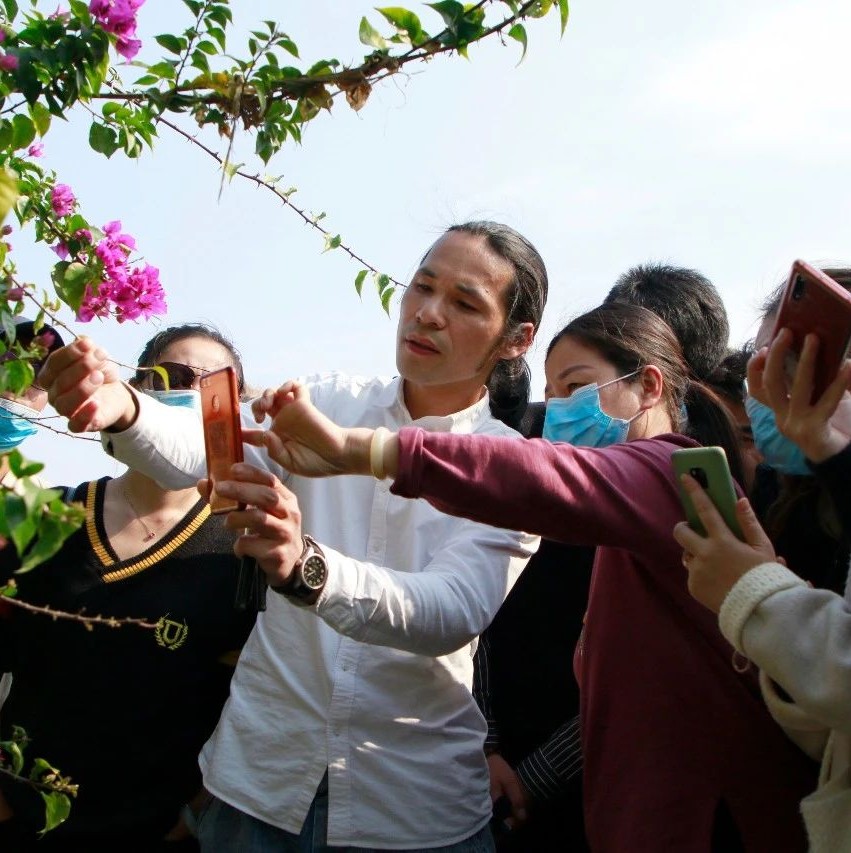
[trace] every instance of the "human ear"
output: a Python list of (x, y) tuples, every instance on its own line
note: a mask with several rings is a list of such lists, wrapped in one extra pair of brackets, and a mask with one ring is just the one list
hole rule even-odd
[(529, 322), (525, 322), (518, 325), (512, 335), (501, 344), (497, 354), (499, 360), (511, 360), (519, 357), (523, 355), (527, 352), (533, 341), (535, 332), (533, 323)]
[(641, 400), (641, 405), (643, 409), (648, 409), (652, 408), (659, 402), (662, 397), (664, 386), (664, 380), (661, 371), (654, 365), (648, 365), (643, 369), (639, 378), (641, 386), (640, 396)]

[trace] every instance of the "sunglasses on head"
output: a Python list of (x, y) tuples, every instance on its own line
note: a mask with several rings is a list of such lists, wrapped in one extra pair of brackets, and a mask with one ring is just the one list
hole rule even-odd
[[(187, 390), (191, 389), (196, 378), (205, 374), (206, 372), (181, 363), (164, 361), (156, 365), (165, 370), (168, 377), (169, 390)], [(162, 377), (157, 371), (149, 371), (153, 390), (160, 391), (166, 390)]]

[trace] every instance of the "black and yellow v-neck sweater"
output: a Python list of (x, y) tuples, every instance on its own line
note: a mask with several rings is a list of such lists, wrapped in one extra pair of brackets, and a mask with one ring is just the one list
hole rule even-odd
[[(157, 629), (86, 627), (7, 607), (0, 614), (0, 670), (13, 672), (12, 690), (0, 714), (0, 741), (9, 735), (12, 725), (23, 725), (31, 739), (29, 758), (42, 755), (81, 786), (68, 822), (47, 836), (55, 844), (64, 837), (76, 844), (109, 837), (160, 838), (175, 823), (181, 806), (201, 785), (196, 756), (215, 725), (227, 695), (232, 668), (223, 662), (244, 645), (255, 617), (233, 610), (238, 565), (232, 551), (233, 535), (201, 499), (168, 534), (133, 559), (118, 560), (107, 539), (102, 521), (106, 479), (77, 486), (72, 497), (86, 505), (86, 523), (68, 539), (57, 556), (31, 572), (16, 576), (20, 599), (72, 612), (141, 618), (158, 625)], [(3, 791), (21, 817), (37, 820), (41, 801), (22, 785), (2, 783)], [(12, 548), (0, 555), (0, 580), (15, 569)]]

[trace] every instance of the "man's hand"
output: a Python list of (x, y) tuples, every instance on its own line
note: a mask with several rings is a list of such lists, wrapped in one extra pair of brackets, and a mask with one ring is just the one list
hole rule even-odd
[(493, 804), (504, 797), (509, 801), (511, 808), (511, 816), (504, 821), (511, 829), (526, 821), (529, 796), (525, 788), (514, 770), (502, 756), (497, 753), (491, 753), (487, 759), (490, 777), (490, 793)]
[(682, 561), (689, 574), (688, 587), (692, 596), (715, 613), (719, 612), (727, 594), (746, 572), (766, 562), (778, 562), (773, 546), (760, 525), (747, 499), (743, 498), (736, 503), (736, 513), (745, 541), (741, 541), (734, 535), (697, 481), (688, 475), (683, 475), (682, 481), (707, 532), (706, 537), (699, 535), (685, 522), (678, 523), (673, 530), (674, 538), (684, 549)]
[(788, 376), (787, 364), (794, 337), (787, 329), (782, 329), (769, 347), (758, 352), (748, 363), (748, 392), (774, 411), (778, 430), (802, 450), (807, 459), (818, 464), (837, 454), (851, 442), (851, 395), (847, 392), (851, 384), (851, 361), (844, 362), (833, 382), (816, 402), (811, 402), (813, 379), (819, 344), (818, 338), (814, 334), (807, 335), (793, 377)]
[(243, 439), (246, 443), (266, 448), (270, 458), (291, 472), (304, 476), (317, 477), (349, 473), (369, 474), (369, 442), (373, 431), (368, 429), (343, 429), (316, 409), (311, 402), (308, 390), (297, 382), (289, 382), (276, 389), (268, 389), (251, 404), (255, 419), (260, 424), (268, 415), (274, 419), (268, 430), (243, 430)]
[[(303, 550), (301, 516), (296, 497), (270, 472), (245, 463), (239, 463), (231, 467), (231, 480), (216, 481), (216, 489), (218, 493), (246, 504), (248, 508), (229, 513), (226, 521), (227, 527), (241, 534), (233, 547), (236, 555), (253, 557), (264, 572), (272, 586), (286, 585)], [(202, 495), (209, 495), (209, 481), (203, 480), (198, 484)]]
[(58, 413), (68, 418), (68, 427), (71, 432), (99, 431), (110, 428), (120, 431), (130, 426), (136, 415), (136, 405), (132, 394), (119, 378), (116, 364), (90, 339), (82, 337), (50, 355), (37, 378), (37, 383), (48, 392), (48, 399)]

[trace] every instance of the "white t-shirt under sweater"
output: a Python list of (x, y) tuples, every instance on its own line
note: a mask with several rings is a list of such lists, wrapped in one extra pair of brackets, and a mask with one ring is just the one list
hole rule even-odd
[[(315, 607), (303, 608), (272, 592), (242, 653), (219, 725), (200, 755), (205, 786), (220, 799), (257, 818), (291, 832), (299, 832), (326, 767), (329, 775), (328, 845), (386, 848), (440, 847), (460, 841), (486, 825), (491, 813), (488, 772), (482, 748), (487, 727), (471, 696), (474, 647), (537, 545), (537, 538), (446, 516), (424, 502), (390, 495), (390, 483), (362, 475), (314, 479), (288, 476), (263, 451), (246, 445), (246, 461), (276, 472), (298, 496), (305, 531), (319, 540), (329, 562), (329, 579)], [(487, 395), (471, 408), (450, 416), (411, 419), (402, 399), (400, 380), (362, 380), (334, 374), (308, 383), (313, 403), (339, 425), (398, 428), (408, 426), (461, 433), (514, 434), (490, 415)], [(197, 417), (142, 396), (138, 421), (125, 432), (102, 436), (114, 456), (170, 487), (184, 487), (205, 473), (203, 441)], [(256, 427), (248, 409), (242, 414), (245, 427)]]

